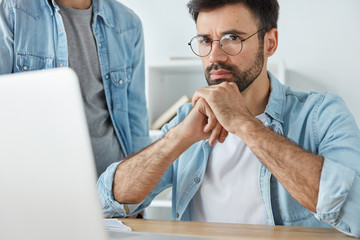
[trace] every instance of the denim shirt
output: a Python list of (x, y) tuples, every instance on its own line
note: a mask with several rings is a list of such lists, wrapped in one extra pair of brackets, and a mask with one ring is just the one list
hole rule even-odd
[[(144, 42), (141, 22), (139, 18), (129, 9), (115, 0), (93, 0), (93, 19), (92, 26), (97, 48), (107, 104), (112, 121), (123, 151), (126, 156), (143, 148), (151, 142), (148, 132), (149, 128), (145, 94), (144, 51)], [(0, 74), (20, 72), (60, 67), (68, 67), (68, 54), (66, 33), (59, 9), (54, 0), (38, 0), (34, 1), (12, 0), (0, 0)]]
[[(263, 164), (259, 173), (261, 192), (266, 209), (268, 225), (281, 225), (319, 227), (333, 227), (349, 235), (360, 237), (360, 175), (360, 132), (354, 119), (342, 100), (336, 95), (329, 93), (312, 93), (295, 92), (281, 83), (269, 72), (271, 83), (271, 93), (265, 112), (266, 117), (271, 129), (275, 132), (286, 137), (300, 146), (307, 151), (322, 156), (324, 160), (321, 176), (317, 207), (316, 213), (309, 211), (297, 202)], [(207, 140), (195, 143), (180, 156), (167, 170), (152, 193), (142, 202), (138, 204), (121, 204), (115, 201), (112, 192), (112, 178), (119, 163), (115, 163), (108, 168), (98, 180), (98, 188), (105, 215), (109, 217), (123, 217), (139, 211), (149, 205), (155, 196), (168, 187), (172, 186), (172, 217), (176, 220), (191, 220), (191, 201), (197, 191), (203, 179), (208, 159), (212, 149)], [(191, 109), (191, 103), (179, 108), (177, 116), (168, 124), (161, 129), (163, 135), (183, 120)]]

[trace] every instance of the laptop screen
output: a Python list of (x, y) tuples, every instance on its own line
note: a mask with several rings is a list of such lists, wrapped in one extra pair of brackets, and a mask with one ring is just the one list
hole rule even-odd
[(97, 194), (95, 168), (86, 120), (78, 81), (75, 74), (72, 70), (64, 68), (6, 75), (0, 76), (0, 213), (0, 239), (37, 239), (41, 240), (56, 239), (106, 239), (107, 235), (105, 231), (100, 205)]

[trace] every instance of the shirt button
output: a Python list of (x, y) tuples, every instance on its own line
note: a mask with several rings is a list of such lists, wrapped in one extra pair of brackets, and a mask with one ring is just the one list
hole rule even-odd
[(279, 118), (279, 114), (277, 113), (274, 115), (278, 118)]
[(58, 65), (60, 65), (60, 67), (64, 67), (64, 63), (62, 62)]
[(200, 178), (196, 177), (194, 180), (194, 181), (197, 185), (200, 181)]
[(98, 47), (100, 47), (101, 49), (102, 45), (101, 42), (100, 44), (99, 42)]
[(24, 65), (26, 66), (23, 66), (23, 70), (26, 71), (28, 70), (28, 66)]
[(58, 30), (59, 33), (62, 33), (62, 28), (59, 27)]
[(109, 75), (106, 75), (105, 78), (108, 79), (109, 77)]
[(123, 84), (123, 80), (120, 80), (119, 83), (121, 86)]

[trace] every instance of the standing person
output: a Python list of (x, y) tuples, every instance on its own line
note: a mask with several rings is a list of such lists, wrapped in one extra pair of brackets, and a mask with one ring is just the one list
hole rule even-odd
[(330, 93), (306, 93), (293, 91), (287, 86), (281, 84), (267, 69), (268, 58), (274, 54), (278, 45), (278, 35), (277, 24), (279, 8), (277, 0), (191, 0), (188, 5), (197, 27), (197, 35), (189, 43), (194, 53), (202, 59), (206, 78), (210, 86), (197, 90), (191, 104), (182, 106), (173, 120), (162, 128), (163, 137), (150, 146), (122, 162), (111, 165), (99, 180), (101, 201), (108, 216), (125, 216), (139, 211), (150, 204), (153, 198), (166, 188), (172, 186), (172, 219), (218, 222), (324, 227), (333, 227), (349, 235), (360, 237), (360, 132), (352, 115), (339, 97)]
[(138, 151), (150, 143), (148, 120), (145, 95), (144, 56), (144, 42), (141, 22), (134, 12), (115, 0), (34, 0), (30, 1), (18, 0), (0, 0), (0, 74), (23, 72), (43, 69), (63, 67), (70, 67), (76, 72), (79, 78), (91, 139), (98, 175), (104, 172), (109, 165), (124, 158), (134, 152)]

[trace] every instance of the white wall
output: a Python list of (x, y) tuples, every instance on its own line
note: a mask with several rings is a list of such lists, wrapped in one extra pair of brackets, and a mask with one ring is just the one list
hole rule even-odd
[(194, 57), (190, 49), (187, 44), (189, 41), (196, 33), (195, 25), (188, 13), (186, 5), (189, 0), (118, 0), (135, 11), (141, 19), (143, 24), (145, 36), (146, 58), (147, 62), (157, 63), (167, 61), (171, 57), (184, 57), (182, 56)]
[[(327, 90), (339, 94), (345, 101), (360, 124), (360, 96), (359, 92), (360, 88), (360, 37), (360, 0), (279, 0), (280, 6), (279, 33), (279, 47), (277, 52), (269, 61), (277, 61), (284, 60), (287, 68), (287, 84), (298, 90), (310, 91), (309, 90), (323, 91)], [(172, 57), (194, 57), (187, 43), (196, 33), (195, 25), (188, 13), (186, 4), (189, 0), (119, 0), (134, 10), (141, 18), (144, 26), (146, 55), (146, 65), (168, 61)]]
[(360, 88), (360, 62), (359, 58), (360, 54), (360, 17), (359, 13), (360, 7), (360, 0), (345, 0), (341, 1), (331, 0), (280, 0), (280, 16), (279, 27), (280, 37), (278, 53), (273, 57), (277, 59), (281, 58), (285, 59), (288, 70), (287, 75), (288, 78), (287, 83), (295, 89), (304, 90), (330, 91), (339, 94), (345, 101), (357, 120), (358, 124), (360, 123), (360, 96), (359, 92)]

